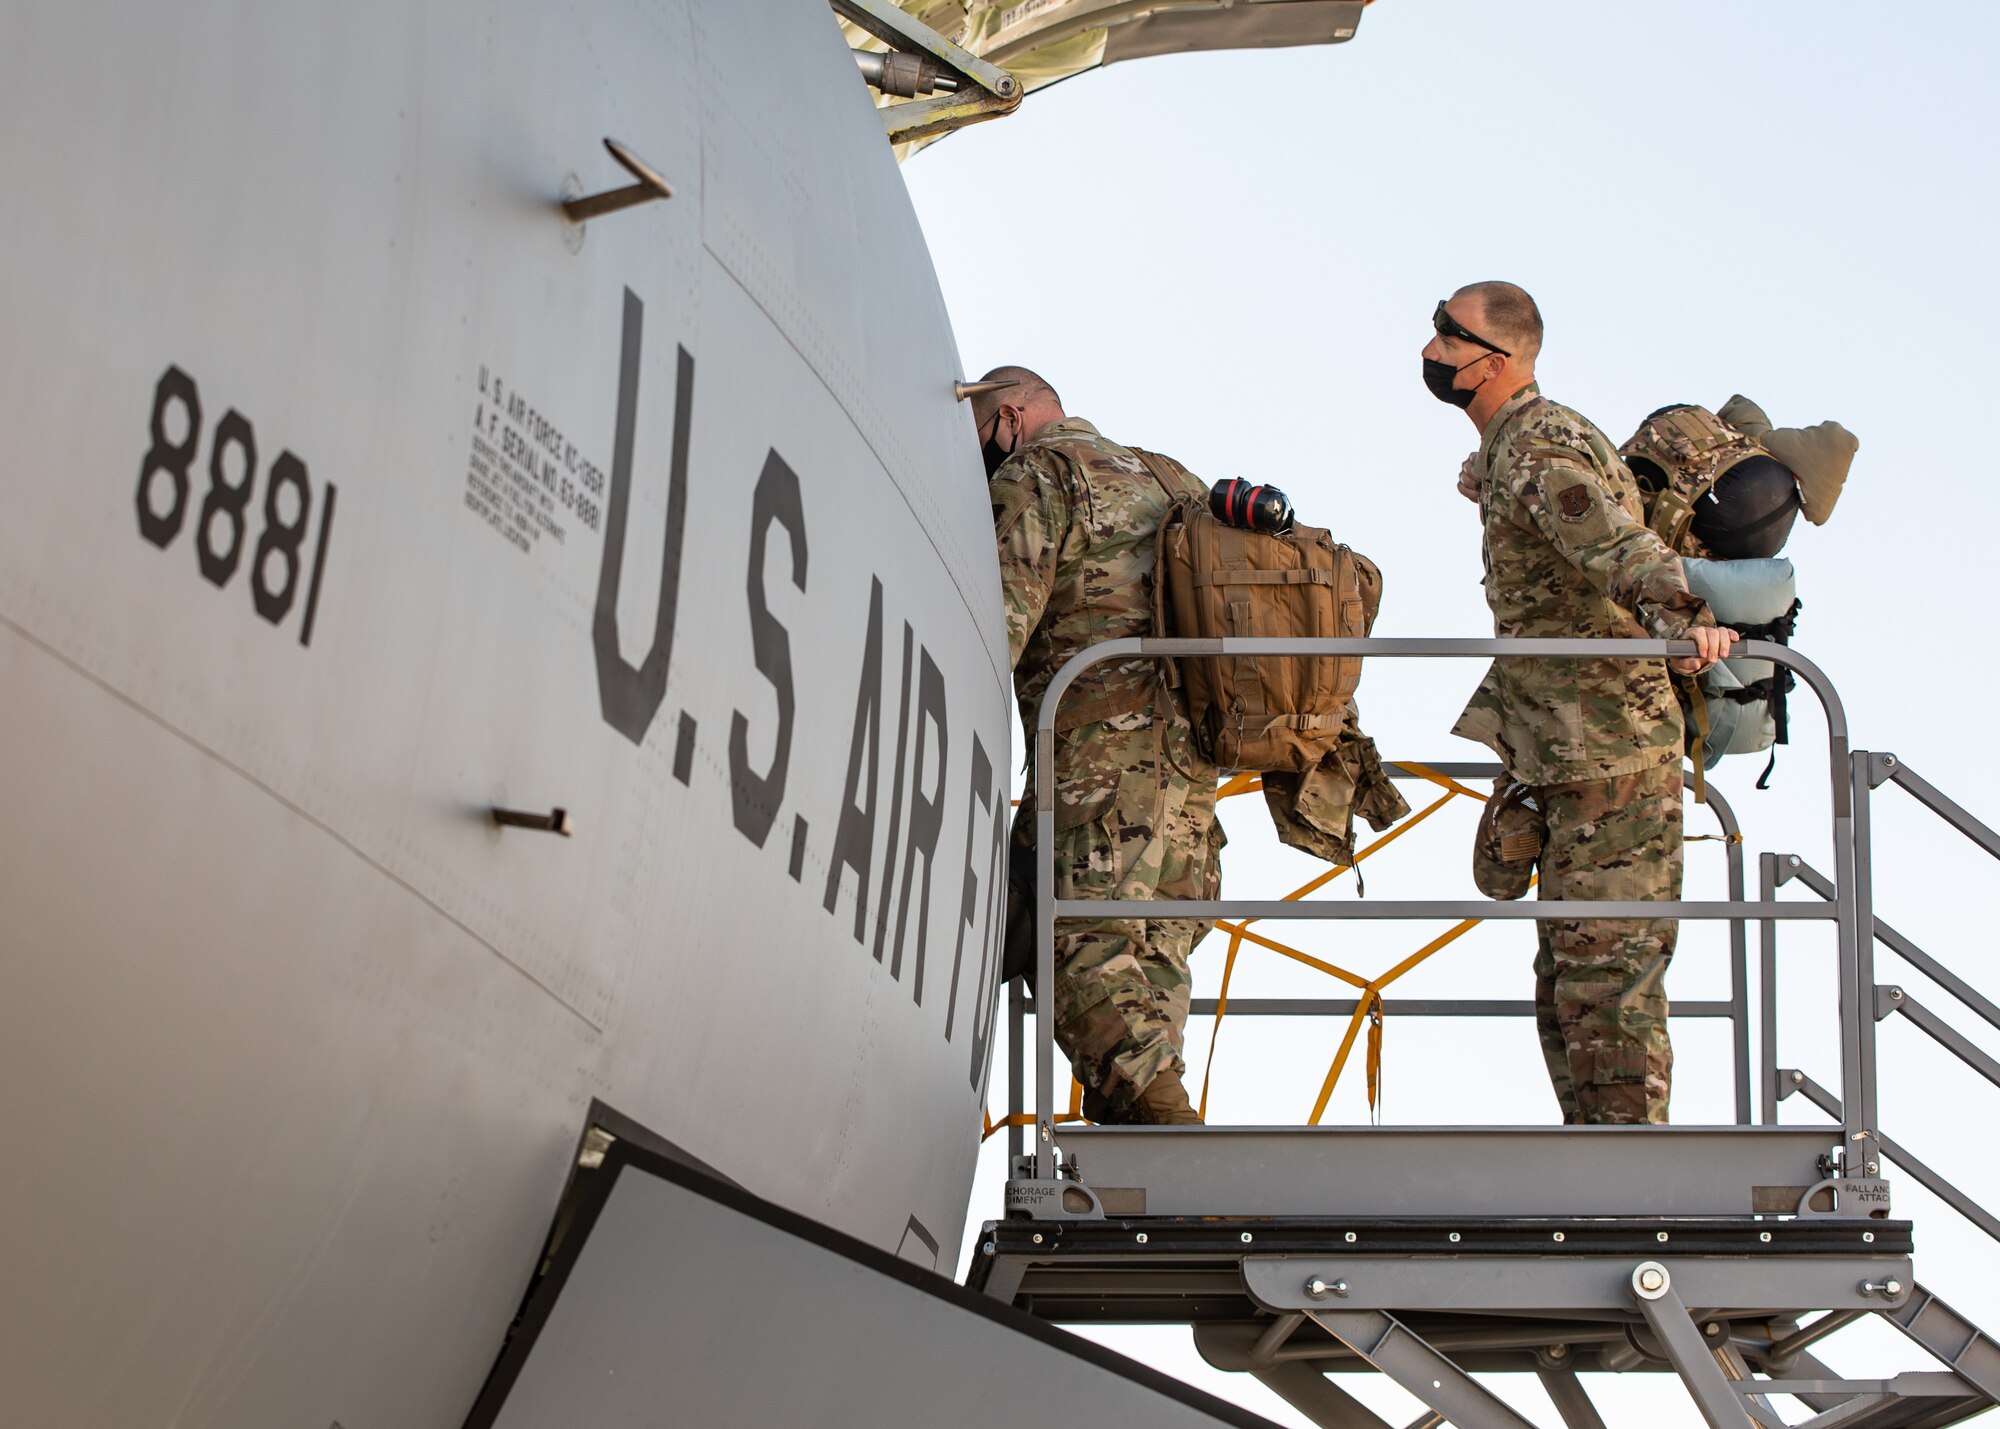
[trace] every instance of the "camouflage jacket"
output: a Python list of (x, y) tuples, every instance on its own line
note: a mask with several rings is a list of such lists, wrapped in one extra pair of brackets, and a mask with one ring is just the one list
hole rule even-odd
[[(1038, 703), (1057, 670), (1080, 649), (1109, 639), (1152, 636), (1155, 537), (1169, 502), (1165, 491), (1131, 450), (1104, 438), (1089, 422), (1071, 417), (1050, 425), (1018, 449), (997, 471), (990, 483), (1012, 665), (1022, 717), (1031, 737)], [(1070, 688), (1058, 713), (1057, 728), (1067, 730), (1148, 708), (1161, 682), (1157, 661), (1143, 659), (1096, 665)], [(1161, 465), (1192, 492), (1206, 489), (1176, 463), (1160, 458)]]
[[(1484, 583), (1497, 637), (1682, 637), (1691, 626), (1714, 623), (1706, 605), (1688, 590), (1680, 560), (1645, 526), (1638, 484), (1604, 435), (1584, 417), (1541, 396), (1532, 383), (1501, 407), (1481, 435)], [(1531, 785), (1603, 780), (1680, 759), (1683, 739), (1680, 713), (1664, 661), (1496, 659), (1452, 731), (1492, 747), (1514, 778)]]

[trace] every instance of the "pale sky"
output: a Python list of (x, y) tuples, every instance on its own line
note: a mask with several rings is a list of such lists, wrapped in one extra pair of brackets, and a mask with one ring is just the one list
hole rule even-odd
[[(1542, 386), (1621, 440), (1655, 406), (1749, 394), (1782, 426), (1838, 419), (1862, 440), (1852, 480), (1830, 524), (1792, 535), (1803, 607), (1796, 644), (1839, 685), (1858, 747), (1892, 751), (1977, 813), (2000, 823), (2000, 772), (1977, 741), (1997, 701), (1986, 576), (2000, 505), (1986, 443), (2000, 319), (1993, 281), (2000, 10), (1980, 4), (1379, 0), (1345, 47), (1148, 60), (1086, 75), (1030, 97), (1016, 116), (957, 134), (904, 167), (931, 245), (969, 376), (1003, 361), (1034, 365), (1109, 436), (1172, 453), (1209, 480), (1239, 474), (1285, 487), (1302, 516), (1377, 559), (1387, 578), (1379, 635), (1487, 635), (1476, 518), (1452, 483), (1476, 433), (1421, 387), (1417, 362), (1434, 302), (1465, 281), (1504, 276), (1534, 292), (1547, 318)], [(1526, 1024), (1391, 1022), (1384, 1044), (1387, 1123), (1553, 1122), (1555, 1106)], [(1877, 794), (1876, 912), (1997, 996), (1987, 859), (1893, 788)], [(1985, 1203), (2000, 1165), (1991, 1137), (2000, 1093), (1897, 1018), (1879, 1028), (1884, 1129)], [(1290, 1019), (1224, 1025), (1211, 1119), (1242, 1123), (1303, 1122), (1341, 1028)], [(1824, 721), (1803, 689), (1770, 791), (1752, 790), (1762, 758), (1732, 758), (1714, 776), (1744, 821), (1750, 849), (1829, 862)], [(1484, 758), (1446, 733), (1479, 672), (1471, 663), (1376, 662), (1360, 690), (1364, 722), (1389, 758)], [(1916, 1220), (1919, 1280), (1989, 1329), (2000, 1330), (2000, 1248), (1893, 1170), (1897, 1214)], [(1785, 930), (1780, 1059), (1836, 1086), (1831, 933), (1798, 924)], [(1469, 897), (1470, 806), (1448, 810), (1367, 867), (1372, 897)], [(1532, 934), (1489, 925), (1397, 985), (1405, 995), (1527, 996)], [(1318, 866), (1276, 846), (1258, 800), (1227, 803), (1226, 897), (1288, 893)], [(1676, 1121), (1731, 1119), (1725, 1024), (1676, 1025)], [(1366, 975), (1385, 969), (1437, 931), (1432, 925), (1295, 924), (1273, 931)], [(1249, 1379), (1206, 1370), (1181, 1331), (1114, 1331), (1102, 1339), (1289, 1424), (1307, 1423)], [(1591, 1381), (1611, 1423), (1699, 1423), (1668, 1380)], [(1854, 1375), (1932, 1366), (1891, 1331), (1860, 1327), (1830, 1341), (1826, 1358)], [(1721, 929), (1687, 928), (1668, 987), (1681, 998), (1726, 995)], [(1320, 975), (1245, 951), (1234, 994), (1340, 996)], [(1877, 968), (1992, 1051), (2000, 1036), (1883, 949)], [(1717, 845), (1689, 846), (1689, 897), (1723, 897)], [(998, 1214), (999, 1137), (983, 1162), (971, 1220)], [(1394, 1424), (1418, 1411), (1394, 1386), (1347, 1382)], [(1328, 1122), (1366, 1121), (1358, 1060), (1336, 1094)], [(1531, 1379), (1495, 1386), (1538, 1422), (1557, 1422)], [(1223, 946), (1214, 938), (1196, 955), (1197, 996), (1215, 995)], [(1209, 1029), (1189, 1031), (1196, 1078)], [(1793, 1100), (1783, 1120), (1823, 1120)]]

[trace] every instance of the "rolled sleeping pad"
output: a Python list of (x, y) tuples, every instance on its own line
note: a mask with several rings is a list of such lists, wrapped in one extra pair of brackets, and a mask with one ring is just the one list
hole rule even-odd
[(1837, 504), (1858, 449), (1858, 439), (1836, 422), (1827, 421), (1808, 428), (1774, 428), (1760, 438), (1767, 451), (1794, 473), (1800, 489), (1804, 516), (1813, 525), (1824, 525)]
[[(1787, 557), (1723, 561), (1685, 558), (1687, 586), (1707, 603), (1721, 626), (1761, 625), (1786, 615), (1796, 598), (1795, 569)], [(1745, 705), (1719, 696), (1706, 702), (1711, 729), (1704, 745), (1704, 768), (1713, 768), (1724, 755), (1767, 751), (1776, 741), (1776, 722), (1768, 700)], [(1721, 662), (1702, 676), (1703, 689), (1713, 697), (1766, 679), (1776, 672), (1771, 661), (1738, 658)]]
[(1735, 394), (1725, 403), (1716, 409), (1716, 415), (1725, 423), (1751, 437), (1760, 439), (1772, 429), (1772, 423), (1760, 406), (1741, 394)]
[(1726, 424), (1758, 440), (1775, 459), (1791, 470), (1799, 486), (1803, 513), (1810, 524), (1825, 525), (1838, 501), (1858, 449), (1858, 439), (1837, 422), (1827, 421), (1805, 428), (1775, 428), (1761, 407), (1740, 394), (1735, 394), (1715, 414)]

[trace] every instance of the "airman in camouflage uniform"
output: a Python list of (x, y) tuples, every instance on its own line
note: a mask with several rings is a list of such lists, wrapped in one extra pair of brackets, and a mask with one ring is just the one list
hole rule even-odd
[[(1016, 694), (1032, 750), (1035, 714), (1054, 673), (1079, 650), (1105, 640), (1153, 634), (1152, 578), (1156, 531), (1169, 503), (1167, 493), (1136, 456), (1081, 419), (1066, 417), (1045, 382), (1022, 369), (1004, 368), (988, 376), (1018, 384), (976, 402), (974, 412), (987, 458)], [(1097, 665), (1067, 691), (1056, 722), (1056, 897), (1134, 900), (1217, 896), (1220, 833), (1215, 824), (1216, 769), (1198, 751), (1182, 697), (1164, 686), (1156, 661), (1138, 660)], [(1187, 1122), (1197, 1121), (1181, 1083), (1183, 1031), (1190, 1004), (1189, 953), (1208, 925), (1156, 919), (1064, 923), (1057, 931), (1054, 1031), (1085, 1090), (1085, 1111), (1096, 1121)], [(1029, 789), (1015, 825), (1016, 840), (1033, 839), (1032, 752)], [(1193, 492), (1207, 489), (1176, 464), (1161, 459), (1162, 468)]]
[[(1497, 636), (1694, 638), (1703, 655), (1675, 666), (1692, 673), (1728, 648), (1705, 605), (1687, 589), (1680, 561), (1644, 524), (1638, 485), (1606, 438), (1588, 419), (1543, 397), (1532, 376), (1542, 325), (1531, 298), (1512, 284), (1486, 283), (1463, 289), (1435, 314), (1436, 336), (1424, 350), (1426, 382), (1436, 396), (1465, 409), (1481, 432), (1480, 450), (1467, 463), (1460, 488), (1481, 507), (1486, 592)], [(1539, 861), (1542, 898), (1673, 901), (1682, 882), (1681, 762), (1684, 730), (1664, 660), (1496, 659), (1453, 730), (1496, 750), (1510, 778), (1531, 787), (1549, 829)], [(1545, 1059), (1566, 1123), (1666, 1122), (1672, 1061), (1664, 978), (1677, 935), (1673, 920), (1571, 919), (1538, 923), (1535, 1006)]]

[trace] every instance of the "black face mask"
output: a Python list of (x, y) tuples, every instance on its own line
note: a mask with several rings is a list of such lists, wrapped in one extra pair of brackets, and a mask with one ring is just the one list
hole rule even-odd
[(1462, 409), (1468, 408), (1487, 379), (1483, 380), (1473, 388), (1461, 389), (1453, 386), (1456, 374), (1485, 359), (1482, 357), (1457, 367), (1441, 361), (1425, 358), (1422, 362), (1423, 383), (1433, 396), (1439, 400)]
[(989, 438), (982, 443), (981, 451), (987, 475), (991, 479), (1012, 453), (1000, 447), (997, 441)]
[(982, 457), (988, 477), (991, 478), (1019, 446), (1018, 433), (1015, 449), (1002, 448), (998, 442), (999, 423), (996, 417), (993, 428), (993, 435), (983, 440), (981, 447)]

